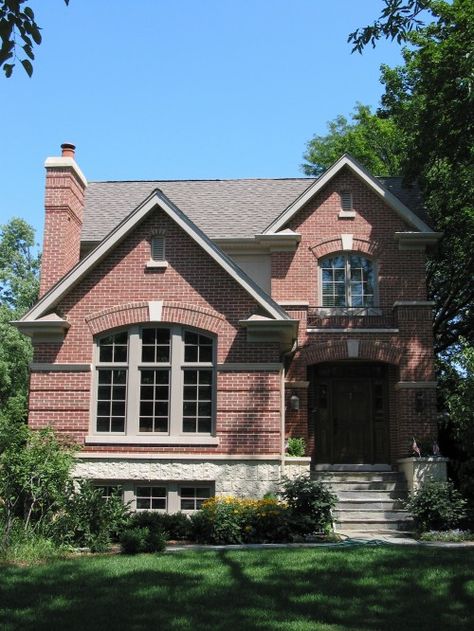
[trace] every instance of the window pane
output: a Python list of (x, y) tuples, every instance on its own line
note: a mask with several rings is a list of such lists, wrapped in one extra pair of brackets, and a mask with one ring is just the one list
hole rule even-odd
[(122, 332), (117, 334), (111, 335), (104, 337), (99, 340), (99, 358), (100, 362), (127, 362), (128, 348), (128, 332)]
[(108, 401), (104, 402), (98, 402), (97, 409), (97, 414), (101, 416), (108, 415), (110, 414), (110, 403), (111, 402)]
[(124, 432), (125, 426), (125, 419), (122, 417), (112, 417), (111, 422), (111, 431), (114, 432)]
[(142, 351), (142, 361), (145, 362), (154, 362), (155, 360), (155, 347), (153, 346), (143, 346)]
[(150, 500), (147, 499), (137, 498), (137, 504), (136, 502), (137, 509), (145, 509), (145, 510), (150, 508)]
[(155, 499), (157, 498), (152, 498), (152, 503), (151, 505), (152, 509), (158, 510), (159, 509), (163, 509), (163, 511), (166, 507), (166, 500), (161, 498)]
[(195, 510), (195, 502), (194, 498), (192, 499), (182, 499), (181, 502), (181, 510)]
[(110, 430), (110, 423), (108, 415), (107, 417), (98, 417), (97, 420), (97, 431), (100, 432), (109, 432)]
[(112, 380), (112, 371), (110, 370), (99, 370), (99, 384), (110, 384)]
[(210, 346), (202, 346), (200, 350), (199, 362), (211, 362), (212, 360), (212, 347)]
[(200, 418), (198, 422), (198, 430), (196, 430), (200, 433), (210, 433), (211, 431), (211, 419), (202, 419)]
[(198, 360), (198, 347), (196, 346), (186, 346), (185, 349), (185, 361), (188, 362), (197, 362)]
[(187, 384), (193, 384), (197, 383), (197, 371), (195, 370), (186, 370), (184, 373), (184, 383)]
[(142, 432), (152, 432), (153, 430), (153, 422), (152, 418), (140, 418), (139, 427), (139, 431)]
[(110, 400), (112, 391), (111, 387), (107, 386), (99, 386), (98, 391), (98, 400)]
[(194, 419), (183, 418), (183, 432), (188, 433), (195, 432), (196, 430), (196, 423)]
[(148, 371), (142, 370), (141, 373), (141, 381), (142, 385), (145, 384), (153, 384), (154, 382), (154, 371)]
[(198, 334), (189, 331), (185, 331), (185, 344), (188, 345), (197, 345), (198, 343)]
[(127, 347), (125, 346), (115, 346), (114, 351), (114, 362), (127, 362)]
[(145, 344), (150, 344), (154, 345), (155, 344), (156, 334), (156, 329), (152, 328), (147, 328), (142, 330), (142, 343)]
[(112, 362), (113, 354), (113, 347), (111, 346), (101, 346), (100, 349), (100, 362)]

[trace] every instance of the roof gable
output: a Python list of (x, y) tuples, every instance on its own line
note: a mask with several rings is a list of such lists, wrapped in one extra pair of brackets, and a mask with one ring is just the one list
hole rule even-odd
[(44, 295), (32, 309), (19, 322), (36, 320), (51, 311), (59, 301), (99, 263), (132, 231), (135, 226), (157, 207), (163, 211), (173, 220), (212, 258), (273, 318), (277, 320), (291, 320), (285, 311), (274, 301), (251, 279), (215, 244), (176, 206), (160, 190), (156, 189), (125, 219), (109, 233), (107, 237), (86, 257)]
[(431, 228), (386, 187), (381, 181), (373, 176), (349, 154), (345, 154), (337, 161), (316, 180), (273, 221), (264, 229), (264, 234), (273, 234), (283, 229), (288, 222), (325, 186), (346, 166), (406, 222), (413, 228), (421, 232), (432, 232)]

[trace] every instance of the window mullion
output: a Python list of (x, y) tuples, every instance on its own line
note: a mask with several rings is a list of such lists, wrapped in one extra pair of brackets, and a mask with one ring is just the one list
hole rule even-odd
[(350, 273), (351, 273), (350, 266), (350, 261), (347, 255), (345, 258), (345, 275), (346, 297), (346, 306), (351, 308), (352, 304), (351, 280)]
[(178, 327), (171, 327), (171, 354), (170, 361), (171, 365), (170, 370), (170, 392), (169, 396), (170, 400), (169, 409), (169, 429), (170, 435), (178, 435), (182, 433), (182, 407), (183, 385), (183, 372), (182, 367), (184, 359), (184, 343), (182, 335), (182, 330)]
[(130, 435), (138, 435), (139, 431), (138, 425), (139, 413), (140, 372), (138, 367), (140, 360), (140, 341), (139, 328), (135, 326), (129, 329), (129, 365), (127, 385), (126, 433)]

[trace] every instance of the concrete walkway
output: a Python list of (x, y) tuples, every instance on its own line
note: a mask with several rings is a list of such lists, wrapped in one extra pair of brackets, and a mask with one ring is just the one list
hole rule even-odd
[(368, 545), (372, 546), (381, 545), (399, 545), (444, 548), (474, 548), (474, 541), (454, 543), (444, 542), (422, 542), (408, 536), (391, 535), (387, 533), (361, 533), (350, 531), (350, 534), (341, 532), (337, 533), (343, 537), (342, 541), (338, 542), (322, 543), (290, 543), (258, 544), (214, 545), (186, 544), (171, 544), (166, 547), (166, 552), (197, 551), (212, 551), (266, 549), (299, 548), (319, 548), (323, 547), (338, 548), (350, 547), (360, 545)]

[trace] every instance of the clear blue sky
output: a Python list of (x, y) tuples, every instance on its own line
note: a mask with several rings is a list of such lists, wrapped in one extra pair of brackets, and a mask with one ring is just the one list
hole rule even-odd
[(43, 33), (43, 44), (37, 48), (34, 75), (30, 80), (19, 66), (10, 80), (0, 77), (0, 224), (18, 215), (33, 224), (42, 240), (45, 157), (59, 155), (61, 142), (72, 142), (77, 145), (76, 159), (88, 180), (278, 177), (298, 177), (306, 142), (315, 134), (325, 133), (327, 121), (340, 113), (348, 115), (357, 101), (376, 106), (383, 91), (378, 79), (380, 63), (395, 65), (401, 61), (398, 45), (382, 41), (376, 49), (352, 55), (346, 41), (348, 33), (378, 17), (382, 0), (70, 0), (69, 8), (60, 0), (29, 0)]

